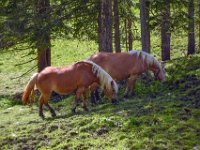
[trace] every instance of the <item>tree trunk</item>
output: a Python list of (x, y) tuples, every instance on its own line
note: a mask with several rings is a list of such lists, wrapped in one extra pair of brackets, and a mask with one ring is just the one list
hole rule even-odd
[(194, 28), (194, 0), (190, 0), (189, 2), (188, 13), (189, 22), (188, 27), (188, 50), (187, 54), (190, 55), (190, 54), (194, 54), (195, 50), (195, 43)]
[(113, 8), (114, 14), (114, 25), (115, 33), (114, 31), (115, 35), (114, 34), (115, 38), (114, 36), (115, 43), (115, 52), (121, 52), (120, 41), (120, 37), (119, 22), (118, 7), (118, 0), (114, 0)]
[(44, 68), (51, 65), (51, 53), (50, 44), (51, 46), (50, 37), (50, 32), (48, 27), (50, 20), (50, 1), (48, 0), (36, 0), (36, 5), (35, 3), (36, 11), (36, 20), (35, 24), (36, 28), (35, 32), (37, 40), (36, 44), (38, 53), (38, 72), (42, 71)]
[(150, 38), (149, 23), (149, 8), (150, 2), (147, 0), (140, 0), (140, 13), (141, 29), (141, 34), (142, 50), (149, 53), (150, 53)]
[(162, 54), (162, 59), (163, 61), (170, 60), (170, 36), (171, 38), (170, 29), (170, 0), (166, 0), (164, 4), (164, 7), (162, 8), (163, 12), (162, 10), (162, 16), (161, 31), (161, 47), (162, 51), (160, 52), (162, 52), (161, 56)]
[(100, 16), (99, 23), (99, 51), (110, 52), (112, 52), (112, 0), (101, 0), (100, 7), (100, 14), (99, 18)]
[(198, 25), (199, 23), (199, 53), (200, 51), (200, 0), (198, 2), (198, 10), (199, 8), (198, 13), (198, 18), (199, 16), (198, 20), (199, 19)]
[(132, 50), (133, 40), (132, 27), (132, 20), (130, 19), (128, 19), (128, 39), (129, 47), (129, 51)]
[(128, 52), (128, 38), (127, 25), (127, 19), (125, 17), (124, 21), (124, 25), (125, 37), (125, 43), (126, 49)]
[(98, 28), (98, 41), (99, 47), (99, 51), (101, 51), (100, 47), (102, 46), (100, 46), (101, 40), (101, 1), (98, 1), (97, 8), (99, 13), (98, 14), (98, 21), (97, 19), (98, 26), (97, 30)]

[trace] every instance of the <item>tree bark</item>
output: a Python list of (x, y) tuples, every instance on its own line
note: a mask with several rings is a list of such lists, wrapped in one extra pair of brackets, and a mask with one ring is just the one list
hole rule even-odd
[(35, 36), (37, 41), (36, 44), (38, 55), (38, 72), (42, 71), (44, 68), (51, 65), (51, 50), (50, 45), (51, 47), (50, 37), (50, 33), (48, 25), (49, 25), (50, 19), (50, 1), (48, 0), (36, 0), (35, 6), (36, 8), (36, 18), (35, 27), (36, 25)]
[(189, 2), (188, 11), (189, 24), (188, 25), (188, 51), (187, 53), (188, 55), (196, 53), (195, 52), (195, 42), (194, 27), (194, 0), (190, 0)]
[(114, 25), (115, 33), (114, 31), (115, 35), (114, 33), (115, 48), (115, 52), (121, 52), (120, 41), (120, 37), (119, 22), (118, 7), (118, 0), (114, 0), (113, 8), (114, 14)]
[(147, 0), (140, 0), (140, 13), (141, 29), (141, 37), (142, 47), (142, 51), (144, 51), (150, 53), (150, 38), (149, 23), (149, 8), (150, 2)]
[(165, 6), (161, 9), (163, 10), (162, 12), (162, 16), (161, 31), (161, 49), (162, 49), (161, 53), (162, 57), (162, 61), (170, 60), (170, 36), (171, 38), (170, 29), (170, 0), (165, 0), (164, 5)]
[(128, 27), (127, 23), (127, 19), (125, 17), (124, 21), (124, 25), (125, 37), (125, 43), (126, 51), (128, 51), (128, 33), (127, 30), (128, 32), (127, 27), (128, 29), (127, 25)]
[(112, 52), (112, 0), (101, 0), (100, 7), (99, 30), (99, 51), (110, 52)]
[(199, 27), (199, 53), (200, 51), (200, 0), (198, 2), (198, 15), (199, 19), (198, 17), (199, 21), (198, 20)]
[(132, 20), (130, 19), (128, 19), (128, 41), (129, 47), (129, 51), (132, 50), (133, 40), (132, 27)]

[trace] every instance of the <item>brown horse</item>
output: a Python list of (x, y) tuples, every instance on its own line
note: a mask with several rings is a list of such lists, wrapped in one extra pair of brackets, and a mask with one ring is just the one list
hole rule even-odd
[[(34, 86), (36, 85), (37, 89), (39, 90), (41, 94), (39, 100), (39, 116), (44, 118), (42, 106), (44, 105), (50, 110), (52, 117), (56, 116), (55, 112), (48, 103), (48, 99), (49, 99), (52, 92), (54, 91), (59, 94), (67, 94), (75, 92), (75, 99), (72, 108), (72, 112), (75, 112), (78, 103), (83, 95), (86, 95), (89, 89), (92, 90), (96, 88), (96, 86), (100, 86), (104, 89), (106, 96), (114, 102), (115, 102), (117, 97), (118, 87), (116, 83), (108, 73), (104, 71), (101, 67), (94, 63), (90, 61), (81, 61), (71, 66), (63, 68), (48, 67), (39, 73), (34, 74), (31, 78), (26, 87), (23, 94), (22, 99), (23, 104), (33, 103), (34, 93)], [(87, 112), (87, 103), (85, 99), (83, 99), (83, 107)]]
[(151, 55), (145, 52), (141, 51), (132, 50), (132, 51), (121, 53), (108, 53), (102, 52), (92, 55), (88, 60), (92, 61), (99, 65), (100, 66), (107, 72), (111, 75), (114, 80), (119, 81), (128, 79), (127, 80), (127, 86), (125, 91), (124, 98), (127, 99), (130, 92), (132, 92), (133, 86), (135, 83), (137, 76), (149, 70), (153, 71), (154, 74), (156, 78), (162, 82), (165, 80), (165, 73), (161, 66), (161, 64)]

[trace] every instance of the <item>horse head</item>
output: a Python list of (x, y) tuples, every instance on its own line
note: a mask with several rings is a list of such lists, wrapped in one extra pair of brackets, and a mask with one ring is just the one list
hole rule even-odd
[(156, 80), (158, 80), (162, 82), (166, 81), (165, 80), (165, 71), (163, 66), (157, 61), (158, 62), (154, 62), (151, 68), (151, 69), (153, 72)]
[(148, 69), (149, 68), (152, 72), (153, 70), (154, 76), (155, 74), (155, 79), (160, 81), (163, 82), (165, 81), (165, 72), (160, 62), (159, 62), (151, 55), (149, 53), (137, 51), (132, 51), (132, 53), (136, 53), (141, 60), (146, 63)]

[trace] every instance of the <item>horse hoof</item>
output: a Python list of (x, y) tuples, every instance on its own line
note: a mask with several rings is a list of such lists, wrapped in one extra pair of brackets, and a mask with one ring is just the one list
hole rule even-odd
[(112, 104), (118, 104), (118, 100), (114, 99), (112, 99)]
[(75, 108), (74, 108), (71, 110), (74, 115), (76, 112)]
[(52, 113), (51, 115), (52, 117), (56, 117), (56, 113)]
[(83, 107), (84, 111), (88, 112), (90, 110), (86, 107)]

